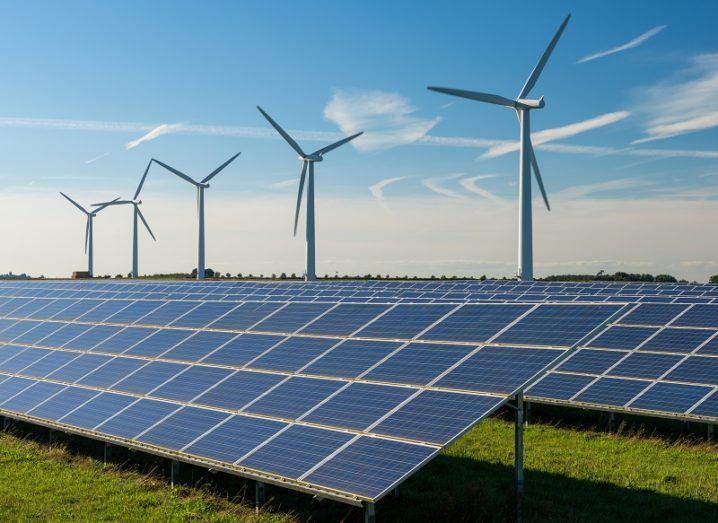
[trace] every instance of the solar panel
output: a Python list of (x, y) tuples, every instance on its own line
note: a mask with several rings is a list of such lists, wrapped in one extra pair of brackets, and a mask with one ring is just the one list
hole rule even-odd
[[(410, 304), (267, 302), (224, 303), (199, 301), (76, 298), (62, 310), (73, 308), (73, 321), (49, 319), (43, 323), (29, 320), (12, 312), (33, 302), (27, 301), (6, 310), (0, 334), (0, 411), (20, 418), (52, 423), (61, 428), (159, 453), (171, 451), (190, 461), (252, 477), (266, 479), (348, 501), (374, 501), (505, 401), (557, 360), (573, 344), (607, 322), (621, 307), (613, 304), (513, 305)], [(521, 340), (504, 347), (501, 338), (517, 327)], [(37, 333), (21, 345), (8, 343), (32, 330)], [(550, 335), (545, 322), (557, 320), (559, 336)], [(471, 318), (475, 315), (485, 320), (485, 328)], [(86, 312), (77, 304), (88, 301)]]

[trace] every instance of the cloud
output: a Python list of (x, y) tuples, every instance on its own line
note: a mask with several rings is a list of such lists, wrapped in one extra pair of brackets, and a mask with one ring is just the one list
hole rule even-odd
[(477, 186), (476, 182), (480, 180), (492, 178), (500, 176), (496, 174), (486, 174), (482, 175), (479, 175), (459, 180), (460, 185), (470, 192), (497, 203), (504, 203), (507, 201), (502, 198), (481, 187)]
[(142, 143), (153, 140), (161, 136), (175, 131), (182, 128), (182, 124), (161, 124), (139, 138), (131, 141), (124, 146), (128, 150), (136, 147)]
[(652, 185), (650, 182), (637, 178), (625, 178), (621, 179), (607, 181), (570, 187), (555, 194), (555, 199), (578, 199), (598, 193), (611, 191), (631, 189), (632, 188), (646, 187)]
[(459, 173), (454, 175), (439, 177), (434, 177), (422, 179), (421, 182), (425, 187), (434, 192), (443, 196), (449, 197), (449, 198), (465, 200), (466, 196), (452, 189), (447, 188), (440, 184), (444, 181), (453, 180), (462, 177), (465, 173)]
[(295, 188), (298, 184), (297, 178), (289, 179), (272, 183), (267, 186), (271, 189), (282, 190), (287, 190)]
[(640, 108), (648, 117), (647, 125), (645, 129), (646, 137), (633, 141), (634, 144), (644, 143), (708, 129), (718, 126), (718, 57), (718, 53), (700, 55), (693, 58), (690, 67), (675, 78), (675, 81), (667, 81), (649, 88), (641, 93), (642, 103)]
[(633, 39), (625, 43), (609, 49), (588, 55), (580, 59), (577, 63), (583, 63), (617, 53), (637, 47), (646, 41), (650, 39), (667, 27), (666, 25), (662, 25), (653, 28)]
[[(631, 113), (628, 111), (618, 111), (601, 115), (578, 122), (555, 128), (551, 128), (536, 132), (531, 134), (531, 141), (534, 147), (550, 142), (569, 137), (585, 132), (612, 124), (627, 118)], [(485, 158), (494, 158), (515, 151), (519, 150), (520, 144), (516, 141), (492, 146), (480, 157)]]
[(368, 188), (374, 199), (379, 201), (384, 199), (383, 189), (389, 185), (394, 183), (408, 178), (408, 176), (398, 176), (400, 177), (395, 177), (383, 179), (376, 183), (372, 185)]
[(418, 111), (406, 98), (398, 94), (375, 90), (336, 90), (324, 110), (324, 117), (339, 126), (343, 133), (352, 134), (363, 131), (363, 135), (351, 143), (360, 151), (369, 151), (411, 143), (421, 139), (439, 122), (440, 118), (425, 119), (413, 115)]

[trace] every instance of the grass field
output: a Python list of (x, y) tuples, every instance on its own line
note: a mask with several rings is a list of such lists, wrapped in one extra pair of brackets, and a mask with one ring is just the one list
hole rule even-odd
[[(167, 462), (138, 453), (115, 452), (112, 465), (105, 466), (97, 459), (99, 446), (82, 438), (65, 438), (53, 447), (11, 434), (0, 434), (0, 521), (52, 520), (105, 521), (249, 521), (265, 522), (316, 521), (361, 521), (361, 510), (276, 488), (267, 488), (268, 502), (258, 516), (254, 512), (251, 495), (242, 500), (243, 493), (253, 493), (252, 483), (221, 474), (213, 475), (190, 466), (182, 468), (181, 487), (171, 488), (163, 471)], [(621, 435), (535, 423), (526, 429), (526, 521), (718, 521), (718, 445), (633, 434)], [(398, 497), (390, 496), (377, 505), (377, 521), (453, 521), (507, 521), (512, 519), (513, 445), (513, 424), (500, 418), (486, 420), (402, 486)]]

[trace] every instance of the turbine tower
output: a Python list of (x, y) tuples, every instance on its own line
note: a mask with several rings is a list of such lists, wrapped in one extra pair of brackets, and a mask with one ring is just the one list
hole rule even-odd
[(92, 211), (88, 211), (79, 204), (64, 193), (60, 192), (61, 195), (87, 216), (86, 224), (85, 245), (85, 252), (88, 256), (88, 273), (90, 277), (93, 277), (93, 237), (94, 233), (93, 226), (93, 222), (96, 214), (115, 201), (119, 200), (119, 198), (115, 199), (114, 201), (100, 206)]
[(515, 110), (520, 124), (519, 200), (519, 215), (518, 268), (517, 275), (520, 280), (533, 280), (532, 214), (531, 199), (531, 172), (532, 168), (547, 208), (550, 212), (550, 208), (531, 141), (530, 126), (530, 110), (543, 108), (545, 104), (543, 96), (538, 99), (530, 99), (526, 98), (536, 83), (544, 67), (563, 32), (570, 18), (570, 13), (564, 20), (525, 83), (518, 96), (514, 100), (497, 95), (480, 92), (471, 91), (440, 87), (428, 87), (429, 90), (488, 103), (509, 107)]
[(213, 171), (203, 179), (198, 182), (189, 176), (174, 168), (158, 160), (154, 159), (149, 163), (153, 161), (197, 188), (198, 233), (198, 246), (197, 279), (204, 279), (205, 275), (205, 227), (204, 204), (204, 190), (210, 187), (208, 182), (238, 157), (242, 153), (237, 153)]
[(303, 163), (300, 176), (294, 223), (294, 237), (296, 233), (305, 180), (308, 171), (307, 190), (306, 219), (306, 258), (305, 281), (316, 280), (315, 261), (315, 225), (314, 202), (314, 163), (323, 161), (323, 155), (360, 136), (363, 132), (358, 133), (340, 140), (322, 148), (310, 154), (306, 154), (292, 137), (273, 120), (261, 107), (257, 106), (260, 112), (292, 148), (299, 154), (299, 158)]
[(154, 241), (157, 241), (139, 207), (143, 203), (138, 198), (152, 162), (152, 159), (148, 164), (134, 195), (131, 200), (121, 200), (118, 198), (113, 201), (93, 204), (95, 206), (102, 208), (109, 206), (120, 205), (133, 205), (133, 232), (132, 255), (132, 278), (138, 278), (138, 217), (140, 219)]

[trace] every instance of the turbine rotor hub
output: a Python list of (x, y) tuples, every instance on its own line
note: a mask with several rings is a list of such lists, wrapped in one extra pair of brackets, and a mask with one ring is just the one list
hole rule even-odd
[(304, 161), (315, 162), (319, 162), (323, 161), (323, 157), (320, 155), (307, 155), (303, 157), (300, 156), (300, 159)]
[(521, 109), (539, 109), (545, 106), (544, 98), (542, 96), (539, 100), (533, 99), (517, 99), (515, 102), (517, 107)]

